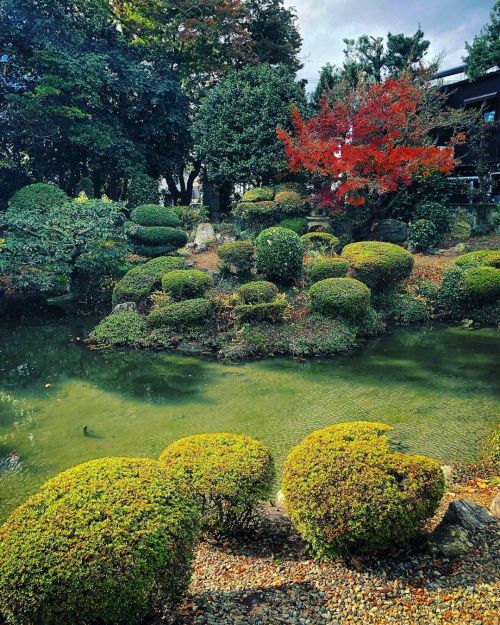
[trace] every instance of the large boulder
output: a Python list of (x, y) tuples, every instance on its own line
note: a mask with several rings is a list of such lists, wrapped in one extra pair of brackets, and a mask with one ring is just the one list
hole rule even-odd
[(405, 222), (395, 219), (382, 219), (375, 224), (372, 232), (375, 239), (386, 242), (397, 243), (402, 243), (408, 238), (408, 227)]
[(194, 241), (195, 247), (199, 249), (204, 249), (217, 239), (216, 238), (213, 226), (209, 222), (205, 222), (199, 224), (196, 229)]

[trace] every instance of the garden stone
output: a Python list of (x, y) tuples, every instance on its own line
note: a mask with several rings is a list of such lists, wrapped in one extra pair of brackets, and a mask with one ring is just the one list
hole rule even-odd
[(373, 229), (373, 235), (377, 240), (394, 243), (402, 243), (407, 239), (408, 233), (408, 227), (406, 223), (400, 220), (394, 219), (383, 219), (376, 223)]
[(500, 519), (500, 493), (498, 493), (493, 500), (490, 507), (490, 512), (491, 510), (492, 515), (498, 519)]
[(198, 248), (207, 246), (216, 240), (215, 233), (213, 227), (210, 223), (206, 222), (205, 223), (201, 223), (197, 226), (194, 241), (195, 246)]
[(116, 305), (113, 309), (111, 314), (113, 314), (128, 311), (132, 312), (136, 312), (137, 310), (137, 306), (135, 302), (123, 302), (125, 303), (120, 303)]
[(498, 528), (496, 519), (486, 507), (466, 499), (456, 500), (451, 502), (440, 524), (440, 525), (459, 525), (471, 533), (480, 533), (491, 528)]
[(445, 479), (445, 483), (447, 487), (448, 486), (453, 482), (453, 467), (449, 465), (442, 465), (441, 468)]
[(466, 554), (472, 550), (473, 546), (468, 533), (464, 528), (458, 525), (444, 525), (440, 524), (431, 535), (429, 541), (429, 545), (432, 552), (437, 553), (448, 558), (455, 557)]

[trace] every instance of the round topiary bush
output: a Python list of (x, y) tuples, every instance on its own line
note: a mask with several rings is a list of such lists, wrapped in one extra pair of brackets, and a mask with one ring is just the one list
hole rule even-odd
[(112, 300), (113, 306), (126, 302), (133, 302), (138, 303), (147, 297), (156, 286), (160, 287), (162, 276), (169, 271), (183, 269), (186, 264), (185, 259), (181, 257), (168, 256), (155, 258), (128, 271), (125, 275), (115, 286), (113, 291)]
[(363, 317), (366, 313), (370, 305), (370, 298), (371, 294), (370, 290), (366, 285), (359, 281), (351, 278), (330, 278), (316, 282), (312, 285), (309, 291), (311, 309), (315, 312), (330, 317), (339, 317), (352, 320), (357, 320)]
[(107, 316), (97, 325), (90, 335), (91, 340), (101, 344), (110, 345), (133, 345), (143, 336), (145, 328), (144, 318), (136, 311), (120, 311)]
[(307, 265), (307, 274), (311, 284), (328, 278), (338, 278), (346, 276), (349, 268), (349, 263), (347, 260), (340, 257), (320, 257), (310, 261)]
[(233, 211), (233, 213), (237, 220), (245, 227), (252, 230), (258, 230), (276, 223), (280, 219), (280, 214), (275, 201), (260, 201), (258, 202), (241, 202), (237, 204)]
[(160, 205), (148, 204), (144, 204), (136, 207), (131, 214), (131, 220), (136, 223), (142, 226), (176, 227), (180, 226), (180, 220), (177, 214), (173, 210)]
[(194, 269), (192, 270), (175, 270), (165, 274), (162, 279), (162, 286), (164, 291), (170, 295), (173, 299), (180, 300), (196, 298), (202, 297), (213, 284), (213, 279), (206, 272)]
[(187, 479), (189, 486), (200, 501), (202, 522), (206, 530), (217, 533), (231, 533), (245, 529), (253, 519), (256, 506), (261, 501), (269, 498), (274, 478), (274, 465), (270, 449), (262, 443), (248, 436), (228, 433), (211, 433), (186, 437), (173, 443), (167, 447), (160, 457), (160, 463), (164, 464), (172, 474)]
[(422, 220), (427, 220), (432, 222), (435, 227), (438, 238), (442, 235), (450, 232), (451, 211), (449, 207), (438, 202), (427, 201), (415, 206), (412, 218), (413, 221)]
[(330, 557), (342, 554), (378, 552), (407, 544), (416, 538), (436, 509), (444, 491), (444, 478), (439, 464), (430, 458), (395, 453), (390, 450), (385, 433), (392, 428), (381, 423), (355, 422), (335, 425), (312, 433), (291, 451), (284, 464), (282, 488), (288, 513), (294, 526), (316, 555)]
[(175, 329), (188, 329), (191, 327), (197, 327), (207, 322), (210, 318), (214, 306), (210, 300), (203, 298), (195, 298), (173, 303), (151, 311), (147, 318), (148, 324), (153, 327), (169, 327)]
[(439, 237), (438, 232), (433, 222), (427, 219), (418, 219), (410, 224), (409, 243), (412, 249), (417, 252), (425, 252), (439, 244)]
[(500, 251), (496, 250), (478, 250), (476, 251), (470, 252), (457, 257), (455, 263), (458, 266), (465, 269), (477, 266), (490, 266), (500, 268)]
[(44, 213), (60, 206), (67, 202), (69, 198), (65, 192), (54, 185), (42, 183), (35, 183), (26, 186), (15, 192), (9, 201), (8, 212), (15, 212), (20, 215), (25, 214), (32, 219), (36, 212)]
[(308, 222), (306, 218), (302, 217), (291, 217), (282, 220), (278, 225), (280, 227), (289, 229), (295, 232), (300, 236), (304, 235), (308, 230)]
[(98, 623), (105, 625), (135, 625), (154, 613), (166, 614), (179, 599), (189, 583), (199, 512), (196, 503), (157, 461), (146, 459), (124, 458), (104, 458), (85, 463), (63, 472), (44, 484), (36, 494), (14, 511), (0, 530), (0, 611), (11, 625), (40, 625)]
[(363, 282), (373, 289), (382, 290), (403, 280), (409, 276), (414, 266), (414, 260), (411, 253), (395, 244), (377, 241), (364, 241), (350, 244), (344, 247), (341, 255), (349, 261), (354, 277)]
[(278, 227), (271, 227), (258, 235), (255, 242), (257, 270), (270, 280), (274, 280), (285, 283), (291, 283), (298, 279), (302, 273), (303, 259), (303, 245), (298, 235), (290, 230)]
[(271, 302), (278, 295), (278, 288), (273, 283), (265, 281), (256, 281), (254, 282), (250, 282), (243, 285), (237, 290), (237, 294), (240, 301), (245, 304), (254, 304)]
[(340, 241), (337, 237), (330, 233), (324, 232), (313, 232), (315, 231), (304, 234), (301, 238), (306, 251), (316, 250), (317, 251), (321, 251), (325, 253), (334, 253), (340, 248)]
[(257, 187), (247, 190), (244, 194), (242, 198), (242, 202), (257, 202), (268, 201), (273, 200), (274, 196), (274, 188), (265, 186), (263, 187)]
[(165, 255), (175, 251), (186, 244), (188, 239), (186, 232), (180, 229), (171, 227), (149, 226), (142, 226), (128, 221), (128, 233), (135, 243), (134, 247), (134, 251), (138, 254), (148, 257), (154, 257), (160, 255)]
[(236, 273), (241, 274), (248, 273), (252, 268), (254, 264), (254, 257), (255, 249), (252, 241), (240, 241), (228, 242), (219, 246), (217, 251), (218, 255), (223, 261), (225, 266), (228, 268), (234, 267)]
[(470, 268), (465, 272), (464, 279), (465, 292), (468, 299), (482, 304), (493, 303), (500, 299), (500, 269), (489, 266), (480, 266)]
[(291, 190), (287, 190), (276, 193), (274, 200), (281, 214), (286, 215), (291, 215), (303, 212), (305, 204), (305, 201), (299, 193)]

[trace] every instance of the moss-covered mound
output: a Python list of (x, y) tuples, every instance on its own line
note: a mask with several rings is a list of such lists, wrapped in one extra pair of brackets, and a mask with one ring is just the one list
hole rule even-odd
[(337, 278), (346, 276), (349, 268), (349, 262), (343, 258), (335, 256), (323, 257), (315, 258), (307, 264), (307, 275), (311, 283), (314, 283), (329, 278)]
[(414, 260), (411, 253), (395, 244), (377, 241), (365, 241), (350, 244), (344, 247), (341, 255), (350, 262), (353, 277), (363, 282), (372, 289), (383, 290), (403, 280), (409, 276), (414, 266)]
[(162, 284), (163, 290), (167, 293), (174, 299), (179, 300), (203, 297), (206, 292), (213, 284), (213, 280), (210, 275), (200, 270), (192, 269), (194, 270), (177, 270), (171, 271), (165, 274), (162, 279)]
[(152, 204), (144, 204), (139, 206), (138, 206), (132, 211), (131, 216), (132, 221), (143, 226), (171, 227), (175, 228), (180, 226), (180, 220), (175, 211), (163, 206)]
[(274, 477), (274, 465), (270, 450), (263, 444), (248, 436), (226, 433), (211, 433), (186, 437), (171, 444), (165, 449), (160, 458), (160, 462), (168, 468), (171, 473), (187, 480), (190, 488), (199, 499), (202, 509), (202, 522), (206, 530), (217, 533), (238, 531), (247, 526), (253, 518), (255, 507), (261, 501), (269, 498)]
[(270, 280), (285, 283), (291, 283), (298, 279), (302, 272), (304, 248), (299, 236), (294, 232), (284, 228), (276, 227), (272, 227), (260, 233), (257, 238), (255, 243), (256, 255), (256, 262), (257, 270)]
[(155, 258), (130, 270), (116, 285), (113, 291), (112, 302), (115, 307), (118, 303), (129, 302), (133, 302), (138, 303), (149, 295), (153, 289), (160, 286), (162, 276), (167, 272), (184, 268), (186, 264), (184, 258), (180, 257), (172, 257), (168, 256)]
[(430, 458), (395, 453), (390, 450), (385, 433), (392, 428), (381, 423), (357, 422), (335, 425), (312, 433), (291, 451), (285, 462), (282, 486), (289, 515), (294, 526), (318, 556), (335, 556), (339, 554), (376, 552), (407, 544), (418, 536), (426, 520), (432, 516), (444, 492), (444, 479), (439, 464)]
[(288, 302), (285, 295), (279, 294), (273, 301), (267, 302), (262, 302), (251, 304), (240, 304), (235, 306), (234, 311), (240, 322), (248, 323), (257, 322), (268, 322), (273, 323), (281, 321), (288, 306)]
[(304, 247), (306, 251), (317, 250), (326, 253), (334, 253), (340, 248), (340, 240), (333, 234), (325, 232), (308, 232), (301, 237)]
[(465, 269), (478, 266), (490, 266), (500, 268), (500, 251), (496, 250), (478, 250), (476, 251), (467, 253), (457, 257), (455, 263), (456, 265)]
[(213, 310), (213, 305), (210, 300), (203, 298), (195, 298), (173, 303), (154, 310), (150, 312), (147, 318), (148, 325), (152, 327), (164, 327), (187, 330), (193, 327), (197, 327), (209, 321)]
[(329, 278), (317, 282), (312, 285), (309, 291), (311, 309), (315, 312), (330, 317), (338, 317), (355, 321), (361, 319), (366, 313), (370, 306), (370, 298), (371, 294), (370, 290), (366, 285), (359, 281), (351, 278)]
[(275, 192), (272, 187), (265, 186), (263, 187), (257, 187), (247, 190), (244, 194), (242, 198), (243, 202), (254, 202), (269, 201), (274, 199)]
[(80, 625), (84, 624), (121, 625), (135, 625), (154, 613), (166, 613), (182, 595), (188, 584), (198, 521), (198, 509), (194, 500), (183, 491), (158, 462), (147, 459), (121, 458), (104, 458), (85, 463), (63, 472), (43, 485), (38, 492), (12, 513), (0, 531), (0, 612), (12, 625)]
[(469, 269), (465, 272), (464, 279), (465, 292), (469, 300), (474, 300), (483, 304), (497, 302), (500, 298), (500, 269), (490, 266), (477, 266)]
[(143, 316), (136, 311), (121, 311), (109, 315), (100, 321), (90, 335), (90, 339), (100, 344), (120, 346), (133, 344), (141, 338), (145, 329), (145, 324)]
[(252, 269), (254, 262), (254, 256), (255, 250), (252, 242), (245, 240), (229, 242), (220, 245), (217, 251), (218, 255), (223, 261), (225, 266), (230, 269), (234, 268), (237, 273), (242, 274), (247, 273)]
[(272, 282), (264, 281), (254, 281), (242, 285), (237, 291), (238, 299), (244, 304), (254, 304), (271, 302), (278, 294), (278, 288)]

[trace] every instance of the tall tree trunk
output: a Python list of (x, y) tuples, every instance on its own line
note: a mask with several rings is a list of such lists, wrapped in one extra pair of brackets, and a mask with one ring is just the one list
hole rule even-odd
[(192, 198), (194, 182), (200, 173), (202, 164), (200, 159), (196, 159), (192, 164), (192, 168), (186, 180), (184, 176), (184, 166), (179, 167), (177, 182), (172, 172), (167, 172), (164, 176), (167, 183), (168, 189), (176, 205), (190, 206)]

